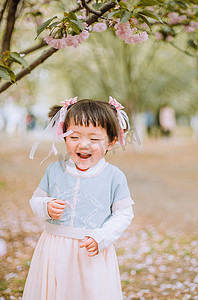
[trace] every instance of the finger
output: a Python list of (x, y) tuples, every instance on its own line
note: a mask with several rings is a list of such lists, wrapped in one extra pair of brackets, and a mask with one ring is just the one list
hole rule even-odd
[(55, 203), (52, 204), (52, 207), (57, 208), (63, 209), (67, 206), (64, 204), (65, 205), (59, 204), (55, 202)]
[(97, 250), (97, 247), (95, 246), (90, 248), (88, 248), (90, 249), (86, 248), (88, 252), (92, 252)]
[(96, 246), (93, 242), (87, 246), (85, 247), (88, 249), (89, 249)]
[(63, 200), (57, 199), (56, 200), (52, 201), (61, 205), (65, 205), (69, 207), (71, 206)]
[(59, 213), (63, 213), (64, 209), (60, 209), (59, 207), (59, 209), (53, 208), (51, 208), (52, 213), (59, 214)]
[(57, 219), (61, 218), (61, 216), (53, 215), (51, 215), (52, 219)]
[(82, 241), (81, 245), (80, 243), (80, 248), (82, 248), (86, 246), (85, 243), (89, 238), (90, 237), (85, 237)]
[(82, 247), (87, 247), (88, 246), (92, 243), (92, 239), (88, 239), (81, 244), (82, 245), (84, 246)]
[(88, 253), (89, 258), (90, 257), (94, 256), (98, 254), (98, 250), (95, 251), (91, 253)]
[(62, 216), (62, 214), (60, 213), (52, 213), (53, 216), (58, 217)]

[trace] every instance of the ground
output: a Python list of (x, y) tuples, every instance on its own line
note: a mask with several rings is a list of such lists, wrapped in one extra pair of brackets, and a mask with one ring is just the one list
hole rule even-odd
[[(169, 139), (145, 139), (139, 147), (135, 141), (123, 148), (119, 147), (107, 154), (107, 160), (121, 168), (127, 177), (132, 196), (135, 202), (134, 209), (135, 217), (128, 229), (115, 244), (119, 262), (124, 299), (194, 299), (198, 299), (198, 238), (197, 219), (198, 203), (197, 199), (198, 191), (198, 143), (190, 138), (177, 137)], [(17, 137), (7, 137), (1, 134), (0, 167), (0, 189), (1, 193), (0, 210), (0, 300), (7, 299), (21, 299), (23, 289), (33, 251), (44, 225), (33, 215), (28, 202), (42, 177), (47, 166), (52, 162), (65, 156), (64, 144), (58, 145), (59, 151), (58, 157), (51, 156), (42, 166), (38, 165), (50, 149), (50, 144), (47, 142), (39, 146), (34, 161), (30, 160), (28, 156), (33, 140), (28, 136), (24, 139)]]

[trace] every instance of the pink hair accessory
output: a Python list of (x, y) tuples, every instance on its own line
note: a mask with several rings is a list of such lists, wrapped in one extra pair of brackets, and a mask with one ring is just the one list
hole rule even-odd
[(68, 99), (70, 100), (61, 101), (60, 103), (66, 108), (70, 105), (76, 103), (78, 98), (79, 97), (76, 97), (72, 98)]
[(116, 99), (111, 97), (110, 95), (109, 98), (109, 104), (113, 105), (117, 110), (123, 109), (125, 107), (121, 105)]
[[(113, 105), (116, 108), (117, 112), (117, 116), (120, 128), (119, 136), (118, 138), (119, 142), (121, 145), (125, 145), (125, 138), (130, 129), (129, 119), (125, 111), (123, 110), (121, 110), (125, 107), (121, 105), (116, 99), (109, 96), (109, 104)], [(123, 131), (127, 129), (127, 131), (125, 132)]]
[(61, 101), (61, 103), (63, 106), (60, 110), (60, 115), (58, 120), (57, 129), (57, 135), (59, 139), (63, 138), (63, 137), (67, 136), (67, 133), (63, 133), (63, 127), (67, 111), (68, 106), (77, 102), (78, 97), (74, 97), (76, 98), (70, 98), (69, 100)]

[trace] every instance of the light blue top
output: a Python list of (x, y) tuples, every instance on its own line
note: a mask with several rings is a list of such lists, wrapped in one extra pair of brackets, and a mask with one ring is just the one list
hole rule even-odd
[(71, 227), (91, 229), (100, 228), (111, 216), (112, 212), (129, 207), (134, 203), (131, 198), (125, 175), (120, 169), (106, 162), (103, 157), (96, 165), (85, 172), (79, 172), (76, 168), (72, 160), (66, 161), (58, 161), (50, 165), (47, 169), (39, 185), (41, 189), (48, 193), (49, 196), (58, 199), (64, 200), (70, 207), (63, 212), (62, 218), (57, 220), (49, 219), (45, 220), (49, 223), (59, 225), (63, 224)]

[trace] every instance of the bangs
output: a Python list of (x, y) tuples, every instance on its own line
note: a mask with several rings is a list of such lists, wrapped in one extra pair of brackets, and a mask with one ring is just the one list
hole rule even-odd
[(70, 121), (72, 120), (73, 121), (75, 125), (85, 126), (88, 127), (90, 123), (95, 127), (98, 126), (100, 126), (104, 128), (106, 127), (106, 119), (105, 117), (98, 106), (94, 103), (90, 101), (90, 103), (80, 103), (82, 104), (71, 108), (68, 112), (68, 114), (67, 116)]

